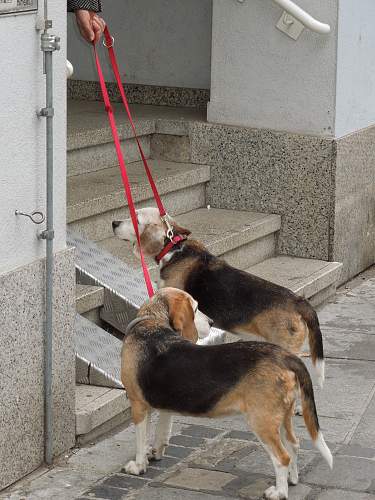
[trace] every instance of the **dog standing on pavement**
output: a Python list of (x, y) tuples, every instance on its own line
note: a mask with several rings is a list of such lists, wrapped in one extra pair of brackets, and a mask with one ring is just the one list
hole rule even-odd
[[(150, 207), (137, 210), (137, 215), (142, 248), (146, 255), (154, 258), (159, 264), (160, 278), (159, 287), (175, 287), (186, 291), (198, 301), (200, 310), (214, 320), (215, 327), (243, 336), (252, 334), (262, 337), (267, 341), (281, 346), (295, 354), (299, 354), (307, 336), (313, 364), (316, 371), (319, 385), (323, 386), (324, 376), (324, 357), (322, 336), (317, 315), (315, 311), (308, 301), (285, 288), (230, 266), (223, 260), (213, 255), (198, 241), (186, 238), (191, 234), (189, 230), (181, 227), (171, 220), (168, 224), (161, 219), (157, 208)], [(133, 227), (130, 220), (112, 222), (114, 234), (121, 239), (132, 242), (135, 252), (138, 248)], [(170, 227), (178, 239), (173, 244), (167, 236)]]
[[(293, 429), (294, 406), (297, 392), (301, 390), (304, 421), (315, 446), (332, 468), (332, 456), (320, 430), (311, 378), (304, 364), (299, 358), (280, 347), (269, 343), (249, 342), (240, 342), (210, 346), (199, 346), (195, 344), (198, 338), (197, 324), (199, 320), (196, 301), (184, 291), (172, 288), (163, 288), (156, 293), (152, 299), (141, 307), (136, 318), (129, 325), (123, 342), (121, 377), (131, 404), (132, 417), (136, 428), (136, 458), (125, 466), (126, 472), (137, 475), (145, 473), (149, 459), (160, 460), (169, 441), (172, 413), (201, 417), (216, 417), (242, 413), (272, 460), (276, 476), (276, 486), (272, 486), (265, 491), (265, 497), (272, 500), (288, 499), (288, 482), (298, 484), (297, 454), (298, 442)], [(148, 446), (150, 423), (150, 413), (153, 408), (160, 410), (154, 445), (150, 455)]]

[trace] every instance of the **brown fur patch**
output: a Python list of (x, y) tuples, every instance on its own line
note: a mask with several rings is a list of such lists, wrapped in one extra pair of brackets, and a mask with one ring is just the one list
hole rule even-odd
[(281, 346), (295, 354), (299, 353), (304, 343), (308, 332), (306, 323), (298, 312), (285, 310), (280, 308), (274, 308), (262, 312), (253, 318), (249, 323), (233, 328), (233, 332), (254, 334), (262, 337), (270, 342)]

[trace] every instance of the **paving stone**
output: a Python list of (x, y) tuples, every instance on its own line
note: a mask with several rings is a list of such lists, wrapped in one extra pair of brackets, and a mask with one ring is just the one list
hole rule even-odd
[(178, 472), (173, 476), (167, 479), (164, 483), (171, 486), (185, 488), (193, 490), (198, 490), (221, 491), (224, 486), (236, 479), (236, 476), (226, 473), (201, 469), (188, 468)]
[(163, 473), (164, 473), (163, 469), (159, 469), (152, 466), (148, 466), (146, 471), (142, 477), (145, 479), (149, 479), (153, 480), (155, 479)]
[(197, 437), (207, 438), (210, 439), (214, 438), (219, 434), (223, 432), (221, 429), (218, 429), (207, 427), (200, 425), (190, 425), (187, 427), (183, 428), (181, 432), (182, 434)]
[(141, 496), (135, 497), (144, 500), (228, 500), (228, 497), (217, 495), (213, 495), (206, 493), (168, 487), (153, 487), (142, 490)]
[(98, 486), (83, 494), (89, 498), (97, 498), (107, 500), (119, 500), (123, 499), (126, 495), (127, 491), (123, 489), (112, 488), (110, 487)]
[(179, 459), (174, 457), (168, 457), (164, 456), (161, 460), (158, 461), (154, 460), (150, 462), (150, 466), (151, 465), (155, 468), (160, 469), (164, 469), (169, 468), (175, 465), (179, 462)]
[[(230, 458), (221, 462), (217, 465), (217, 469), (236, 474), (241, 473), (254, 473), (274, 476), (274, 468), (271, 459), (264, 449), (259, 445), (254, 445), (250, 448), (244, 450), (244, 456)], [(300, 450), (298, 456), (298, 463), (299, 471), (301, 471), (315, 459), (319, 455), (312, 451)]]
[(371, 458), (375, 458), (375, 449), (373, 448), (368, 448), (362, 447), (359, 445), (354, 444), (350, 444), (348, 445), (344, 445), (339, 448), (337, 452), (338, 454), (351, 456), (354, 457)]
[(375, 335), (371, 335), (364, 333), (354, 332), (347, 328), (345, 329), (330, 328), (324, 327), (323, 331), (324, 339), (324, 348), (325, 356), (330, 357), (351, 359), (362, 360), (375, 361)]
[(244, 440), (256, 441), (256, 438), (254, 434), (250, 432), (234, 430), (225, 435), (225, 438), (237, 439)]
[[(262, 498), (264, 491), (270, 486), (274, 484), (273, 480), (265, 478), (260, 478), (255, 480), (252, 484), (246, 487), (242, 488), (238, 491), (238, 497), (250, 500), (259, 500), (259, 498)], [(301, 484), (297, 484), (299, 485), (289, 487), (289, 493), (288, 500), (304, 500), (309, 494), (312, 490), (309, 486)]]
[(361, 419), (350, 441), (353, 445), (355, 443), (365, 447), (369, 445), (369, 444), (373, 445), (375, 442), (375, 395), (374, 395), (361, 418)]
[(125, 489), (129, 490), (130, 489), (138, 489), (144, 487), (148, 482), (144, 479), (126, 474), (115, 474), (110, 477), (101, 484), (106, 487), (107, 486)]
[(353, 332), (359, 332), (366, 333), (370, 335), (375, 335), (375, 309), (373, 304), (362, 298), (353, 296), (342, 296), (334, 303), (327, 304), (319, 313), (319, 318), (322, 328), (323, 333), (324, 331), (324, 326), (326, 326), (338, 329), (349, 330)]
[(334, 456), (333, 470), (330, 470), (327, 464), (321, 459), (317, 465), (313, 467), (311, 471), (301, 476), (304, 482), (331, 487), (355, 490), (360, 491), (367, 491), (370, 489), (375, 491), (375, 486), (372, 481), (375, 477), (375, 462), (364, 458), (340, 456)]
[(375, 500), (375, 495), (368, 494), (364, 493), (360, 493), (335, 489), (323, 492), (318, 496), (316, 500)]
[(173, 446), (168, 446), (165, 451), (166, 455), (178, 458), (183, 459), (187, 457), (194, 451), (196, 451), (192, 448), (188, 447), (175, 446), (171, 445)]
[(199, 447), (205, 443), (204, 439), (200, 437), (196, 437), (181, 435), (175, 435), (177, 436), (173, 436), (170, 440), (170, 444), (189, 447), (195, 448)]
[(208, 445), (207, 449), (201, 451), (198, 457), (194, 459), (193, 463), (195, 466), (208, 467), (216, 467), (219, 462), (221, 463), (224, 459), (228, 460), (235, 454), (236, 459), (238, 459), (238, 451), (243, 450), (247, 454), (251, 452), (248, 441), (243, 441), (228, 439), (222, 439), (209, 445)]

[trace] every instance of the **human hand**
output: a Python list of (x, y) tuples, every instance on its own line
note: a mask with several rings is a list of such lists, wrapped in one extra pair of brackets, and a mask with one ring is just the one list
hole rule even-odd
[(75, 11), (76, 21), (81, 35), (87, 42), (92, 43), (92, 42), (97, 43), (99, 40), (103, 32), (106, 25), (104, 20), (95, 12), (87, 10), (80, 9)]

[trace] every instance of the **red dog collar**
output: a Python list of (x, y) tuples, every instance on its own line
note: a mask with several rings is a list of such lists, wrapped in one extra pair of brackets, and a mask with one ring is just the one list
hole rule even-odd
[(172, 240), (167, 243), (167, 244), (159, 254), (155, 257), (155, 261), (159, 264), (163, 257), (169, 253), (173, 248), (175, 246), (179, 243), (187, 239), (187, 237), (183, 235), (176, 235), (174, 236), (173, 236)]

